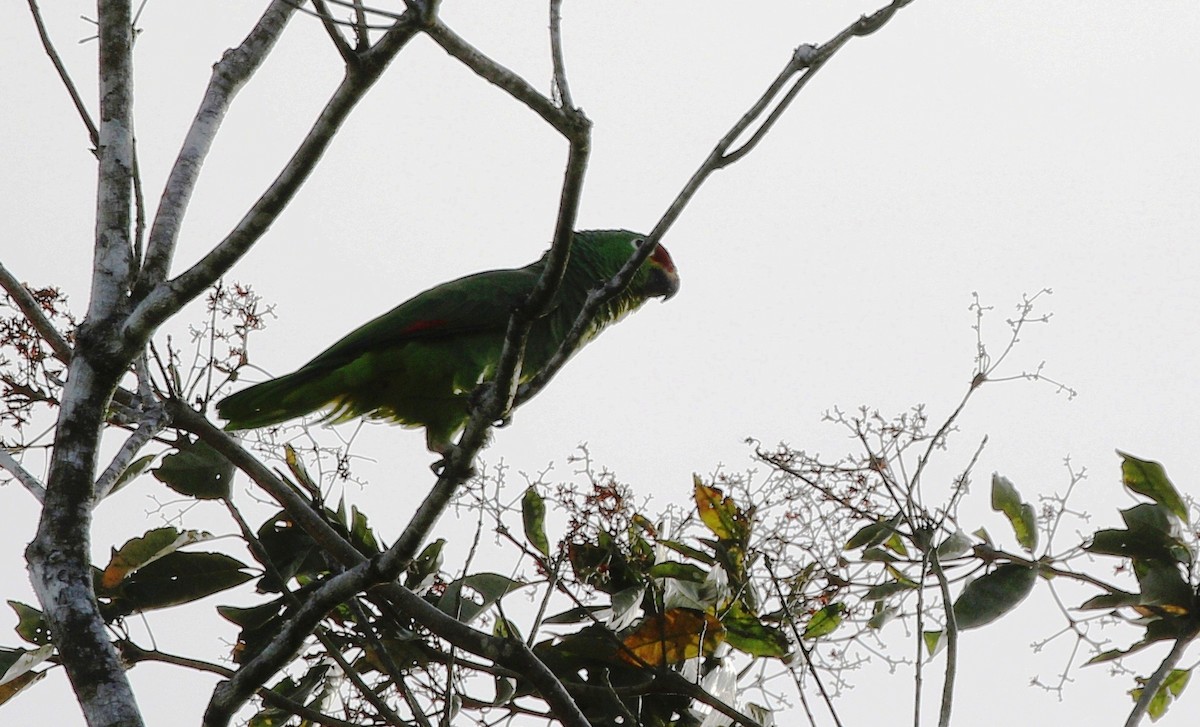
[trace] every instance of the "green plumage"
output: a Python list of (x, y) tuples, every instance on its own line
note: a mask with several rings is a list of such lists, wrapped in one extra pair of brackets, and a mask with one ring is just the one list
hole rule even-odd
[[(545, 256), (524, 268), (484, 272), (443, 283), (420, 294), (352, 332), (293, 373), (252, 386), (220, 401), (216, 409), (230, 431), (265, 427), (327, 408), (327, 421), (342, 422), (363, 415), (412, 427), (425, 427), (428, 448), (444, 454), (469, 417), (469, 397), (479, 383), (491, 377), (499, 357), (508, 320), (514, 308), (523, 302), (545, 268)], [(522, 369), (522, 382), (532, 377), (559, 347), (592, 287), (614, 276), (643, 236), (626, 230), (576, 232), (570, 257), (550, 314), (532, 324)], [(628, 287), (600, 312), (585, 342), (652, 297), (670, 297), (678, 289), (678, 277), (667, 251), (660, 246), (640, 269)]]

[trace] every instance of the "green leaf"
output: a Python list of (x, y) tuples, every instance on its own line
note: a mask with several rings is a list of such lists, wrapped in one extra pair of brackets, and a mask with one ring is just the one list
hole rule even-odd
[(193, 530), (181, 532), (172, 527), (151, 529), (141, 536), (126, 541), (119, 550), (114, 550), (100, 580), (98, 591), (102, 593), (111, 592), (127, 577), (146, 565), (186, 545), (209, 540), (213, 537), (210, 533)]
[[(1153, 721), (1157, 721), (1165, 714), (1171, 703), (1181, 695), (1190, 678), (1191, 669), (1174, 669), (1167, 676), (1149, 703), (1147, 713)], [(1145, 678), (1137, 677), (1137, 681), (1144, 686), (1129, 691), (1134, 703), (1140, 700), (1144, 692)]]
[(381, 549), (373, 531), (369, 526), (367, 515), (351, 505), (350, 539), (358, 551), (371, 558), (380, 553)]
[(713, 556), (684, 544), (676, 541), (664, 539), (658, 539), (656, 543), (680, 554), (708, 565), (716, 564), (716, 560)]
[(444, 561), (443, 550), (446, 540), (441, 537), (426, 546), (419, 555), (408, 567), (405, 582), (406, 588), (415, 591), (422, 591), (432, 585), (440, 571)]
[(296, 481), (308, 491), (312, 496), (320, 496), (321, 492), (320, 488), (313, 480), (309, 474), (304, 463), (293, 446), (289, 443), (285, 443), (284, 447), (285, 451), (285, 462)]
[(955, 558), (964, 554), (971, 550), (972, 546), (972, 542), (969, 536), (960, 529), (956, 531), (946, 538), (937, 548), (937, 555), (939, 559), (948, 559)]
[(1191, 550), (1174, 534), (1177, 530), (1173, 527), (1162, 528), (1167, 510), (1157, 505), (1144, 504), (1121, 512), (1130, 529), (1104, 529), (1097, 531), (1084, 547), (1088, 552), (1129, 558), (1168, 561), (1182, 564), (1188, 568), (1194, 559)]
[(981, 540), (987, 546), (994, 549), (995, 545), (988, 531), (983, 526), (970, 533)]
[(922, 634), (923, 641), (927, 654), (931, 657), (937, 653), (943, 645), (942, 637), (943, 631), (927, 631)]
[(753, 657), (769, 657), (787, 660), (790, 656), (790, 645), (786, 634), (780, 629), (764, 624), (757, 617), (736, 606), (720, 620), (725, 629), (725, 639), (734, 648)]
[(124, 487), (146, 471), (158, 455), (156, 454), (148, 454), (133, 461), (126, 468), (117, 478), (113, 485), (110, 495), (116, 492)]
[[(508, 593), (527, 584), (493, 573), (480, 573), (467, 576), (450, 583), (438, 603), (438, 607), (444, 612), (468, 624)], [(463, 591), (464, 587), (472, 590), (478, 595), (478, 599), (468, 597)]]
[(555, 615), (543, 619), (543, 624), (554, 624), (558, 625), (593, 621), (587, 614), (599, 612), (608, 608), (601, 605), (592, 605), (573, 608)]
[(885, 520), (881, 520), (877, 522), (869, 523), (861, 528), (848, 540), (843, 549), (847, 551), (856, 549), (860, 547), (870, 548), (882, 544), (895, 534), (895, 529), (901, 519), (902, 515), (898, 513)]
[(901, 559), (879, 547), (872, 547), (864, 550), (861, 557), (864, 562), (875, 562), (892, 563)]
[(881, 601), (875, 603), (872, 616), (868, 621), (868, 628), (875, 630), (879, 630), (896, 616), (899, 612), (898, 606), (887, 606)]
[(868, 601), (880, 601), (898, 593), (915, 589), (915, 584), (896, 581), (889, 581), (872, 587), (863, 595), (863, 600)]
[(1178, 492), (1167, 476), (1164, 469), (1160, 463), (1137, 458), (1118, 450), (1117, 453), (1123, 460), (1121, 468), (1123, 484), (1134, 492), (1146, 496), (1166, 508), (1184, 522), (1188, 522), (1188, 512)]
[(519, 641), (523, 641), (520, 631), (512, 622), (505, 618), (497, 618), (493, 625), (492, 635), (499, 638), (510, 639)]
[(804, 639), (816, 639), (831, 633), (840, 625), (845, 608), (843, 603), (831, 603), (818, 611), (811, 617), (802, 635)]
[(113, 601), (113, 617), (136, 612), (164, 608), (194, 601), (239, 585), (254, 577), (243, 571), (248, 567), (236, 559), (222, 553), (206, 552), (198, 553), (175, 551), (144, 566), (122, 582)]
[(1089, 659), (1084, 666), (1111, 661), (1132, 654), (1148, 647), (1159, 641), (1178, 639), (1183, 631), (1180, 619), (1159, 618), (1151, 621), (1147, 624), (1145, 634), (1143, 638), (1126, 649), (1111, 649), (1103, 652)]
[(14, 600), (8, 600), (7, 602), (17, 615), (19, 621), (15, 629), (16, 633), (25, 641), (38, 646), (42, 646), (52, 643), (52, 635), (41, 611), (33, 607)]
[(545, 556), (550, 556), (550, 547), (545, 531), (545, 523), (546, 509), (544, 500), (535, 487), (530, 485), (525, 492), (522, 499), (522, 515), (525, 535), (530, 544)]
[(1137, 559), (1132, 563), (1141, 591), (1140, 605), (1159, 606), (1173, 615), (1186, 615), (1192, 611), (1193, 590), (1184, 579), (1177, 563), (1153, 559)]
[(963, 630), (979, 627), (994, 621), (1017, 606), (1031, 592), (1037, 576), (1037, 569), (1018, 564), (1007, 563), (971, 582), (967, 585), (953, 605), (953, 611), (958, 629)]
[(234, 469), (233, 464), (203, 441), (182, 438), (175, 451), (164, 458), (160, 466), (152, 471), (153, 476), (173, 490), (183, 495), (200, 499), (223, 499), (228, 497)]
[(909, 553), (899, 532), (893, 532), (884, 542), (883, 546), (899, 555), (902, 558), (907, 558)]
[(278, 598), (269, 602), (255, 606), (242, 608), (230, 606), (218, 606), (217, 611), (223, 618), (244, 629), (252, 629), (257, 628), (267, 623), (272, 619), (278, 616), (284, 604), (283, 598)]
[(1138, 605), (1141, 603), (1141, 594), (1135, 593), (1129, 593), (1121, 591), (1117, 593), (1108, 593), (1099, 595), (1089, 599), (1078, 607), (1082, 610), (1113, 609)]
[[(326, 672), (330, 669), (329, 663), (320, 663), (310, 669), (298, 682), (287, 676), (269, 689), (274, 692), (293, 701), (303, 703), (314, 690), (323, 683)], [(292, 717), (291, 713), (272, 707), (267, 707), (249, 720), (248, 727), (279, 727), (283, 725)]]
[(708, 572), (692, 564), (666, 561), (652, 566), (647, 574), (652, 578), (672, 578), (678, 580), (703, 583), (708, 576)]
[(499, 706), (507, 704), (512, 700), (516, 693), (516, 680), (507, 677), (495, 676), (494, 681), (496, 694), (492, 702), (493, 705)]
[(1010, 481), (998, 474), (994, 474), (992, 479), (991, 506), (993, 510), (1003, 513), (1011, 523), (1018, 542), (1022, 547), (1031, 552), (1037, 547), (1038, 535), (1035, 510), (1031, 504), (1023, 503), (1018, 492)]

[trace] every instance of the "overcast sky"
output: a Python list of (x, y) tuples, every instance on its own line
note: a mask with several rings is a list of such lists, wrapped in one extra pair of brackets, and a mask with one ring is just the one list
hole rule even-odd
[[(664, 240), (683, 277), (680, 294), (667, 304), (652, 303), (586, 349), (501, 432), (483, 458), (518, 471), (571, 470), (564, 458), (580, 443), (658, 508), (687, 497), (691, 473), (751, 467), (746, 436), (838, 455), (852, 449), (842, 432), (819, 420), (824, 409), (867, 404), (889, 414), (923, 402), (934, 421), (951, 412), (973, 374), (972, 291), (996, 309), (984, 338), (1002, 347), (1007, 318), (1023, 295), (1053, 288), (1041, 307), (1054, 318), (1024, 335), (1008, 373), (1037, 368), (1079, 392), (1073, 401), (1047, 383), (1006, 383), (981, 390), (947, 456), (947, 472), (966, 461), (983, 433), (991, 435), (977, 472), (1002, 471), (1030, 498), (1065, 487), (1064, 457), (1091, 472), (1082, 501), (1098, 528), (1129, 502), (1118, 487), (1116, 448), (1161, 461), (1182, 491), (1200, 493), (1197, 457), (1200, 198), (1200, 7), (1193, 3), (965, 2), (918, 0), (878, 34), (853, 41), (819, 74), (764, 143), (747, 159), (713, 177)], [(296, 200), (232, 275), (276, 304), (277, 319), (250, 344), (254, 362), (276, 375), (290, 371), (354, 327), (433, 284), (479, 270), (526, 264), (542, 253), (552, 234), (566, 144), (538, 118), (418, 36), (352, 117)], [(721, 3), (697, 0), (568, 0), (564, 11), (567, 63), (574, 98), (596, 125), (579, 227), (650, 229), (716, 141), (764, 89), (799, 43), (823, 43), (873, 3)], [(77, 312), (86, 308), (95, 176), (85, 132), (43, 53), (23, 2), (0, 7), (1, 114), (3, 261), (21, 280), (63, 286)], [(242, 92), (218, 139), (185, 223), (176, 270), (198, 258), (227, 232), (277, 172), (340, 77), (340, 61), (315, 21), (298, 16), (266, 65)], [(1114, 722), (1129, 709), (1130, 677), (1109, 678), (1100, 666), (1078, 673), (1063, 702), (1025, 685), (1034, 674), (1051, 680), (1068, 658), (1065, 641), (1034, 655), (1028, 645), (1061, 627), (1040, 595), (1018, 616), (965, 637), (958, 713), (963, 724)], [(154, 202), (219, 53), (240, 42), (264, 3), (147, 3), (137, 47), (137, 135), (147, 197)], [(444, 1), (441, 13), (450, 27), (543, 90), (550, 84), (545, 2)], [(371, 426), (355, 446), (368, 487), (347, 492), (390, 536), (400, 532), (415, 496), (431, 483), (421, 434)], [(191, 723), (209, 697), (211, 679), (140, 665), (132, 674), (150, 724)], [(49, 28), (91, 107), (95, 109), (94, 53), (90, 2), (43, 2)], [(0, 595), (34, 603), (20, 556), (38, 517), (31, 497), (13, 485), (2, 491), (9, 525), (0, 539)], [(95, 556), (162, 521), (148, 478), (99, 508)], [(0, 711), (5, 723), (81, 723), (58, 672)], [(868, 671), (841, 705), (847, 724), (863, 724), (891, 699), (906, 712), (912, 682)], [(228, 646), (215, 638), (183, 641), (176, 623), (154, 631), (162, 648), (197, 649), (216, 659)], [(966, 512), (1001, 530), (979, 485)], [(230, 531), (228, 523), (200, 508), (187, 525)], [(1200, 694), (1159, 724), (1188, 724)], [(1166, 649), (1153, 649), (1134, 667), (1148, 674)]]

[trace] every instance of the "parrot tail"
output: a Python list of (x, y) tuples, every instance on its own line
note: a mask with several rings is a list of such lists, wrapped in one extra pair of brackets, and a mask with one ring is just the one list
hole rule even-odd
[(228, 431), (261, 428), (306, 415), (332, 403), (332, 398), (321, 384), (326, 372), (302, 369), (293, 373), (260, 383), (226, 397), (217, 404), (217, 414), (227, 421), (224, 428)]

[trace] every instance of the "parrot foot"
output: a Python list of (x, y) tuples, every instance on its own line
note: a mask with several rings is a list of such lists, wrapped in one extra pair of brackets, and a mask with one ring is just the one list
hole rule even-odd
[[(445, 471), (451, 460), (457, 458), (461, 450), (457, 445), (451, 444), (447, 444), (442, 448), (437, 451), (443, 456), (429, 466), (435, 475), (441, 476)], [(478, 475), (473, 463), (467, 467), (466, 478), (472, 478)]]

